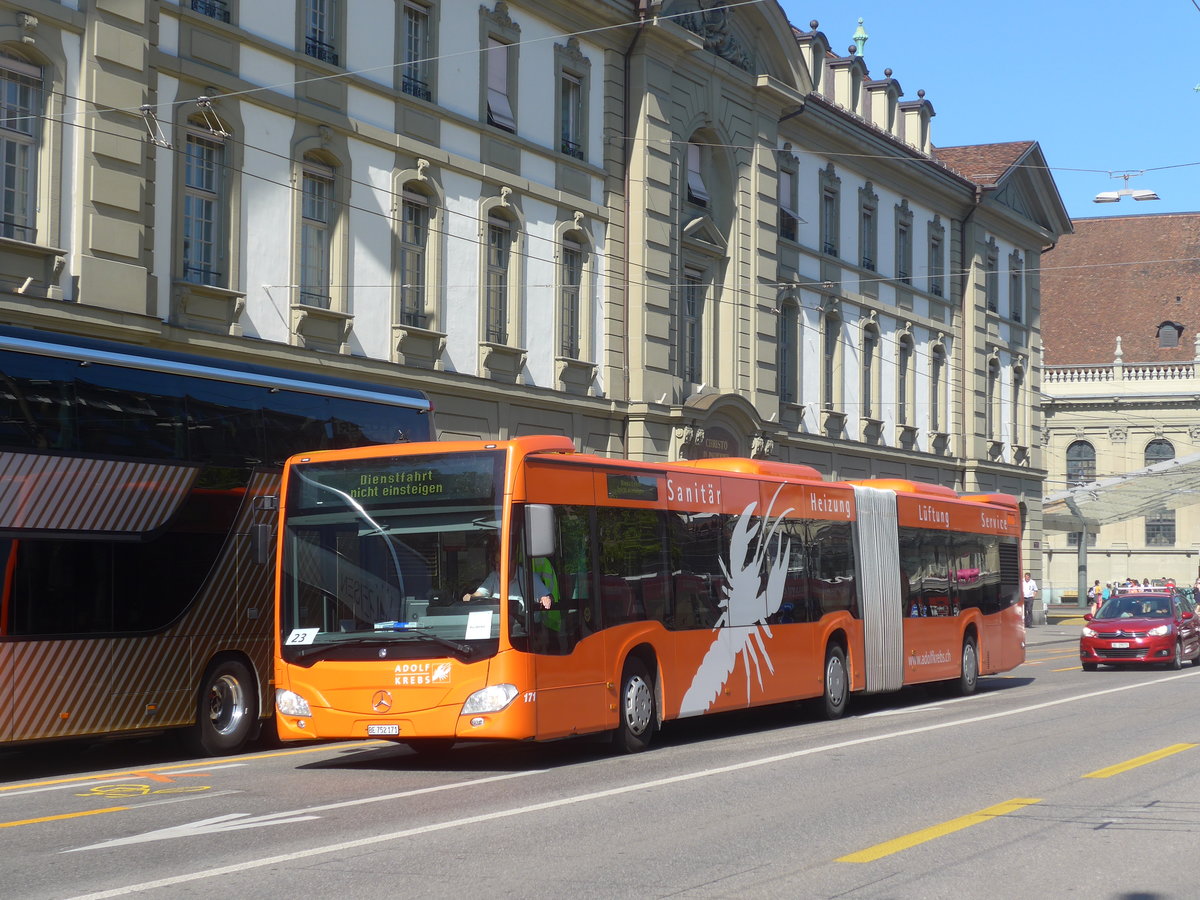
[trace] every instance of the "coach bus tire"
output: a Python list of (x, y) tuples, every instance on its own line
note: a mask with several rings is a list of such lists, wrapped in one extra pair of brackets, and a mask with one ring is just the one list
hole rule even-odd
[(962, 651), (962, 661), (959, 679), (951, 683), (955, 694), (959, 696), (968, 696), (974, 693), (977, 689), (979, 673), (979, 664), (977, 646), (974, 638), (969, 636), (964, 639)]
[(827, 649), (824, 671), (824, 691), (823, 698), (825, 719), (840, 719), (846, 711), (849, 692), (849, 682), (845, 654), (842, 648), (835, 644)]
[(619, 723), (613, 735), (614, 746), (619, 752), (634, 753), (646, 750), (650, 745), (657, 720), (655, 692), (654, 686), (644, 664), (636, 659), (631, 659), (625, 664), (618, 701)]
[(254, 675), (244, 663), (236, 659), (227, 658), (216, 661), (208, 668), (201, 682), (197, 700), (196, 722), (188, 732), (188, 742), (196, 753), (213, 756), (230, 754), (240, 751), (258, 725), (258, 687)]

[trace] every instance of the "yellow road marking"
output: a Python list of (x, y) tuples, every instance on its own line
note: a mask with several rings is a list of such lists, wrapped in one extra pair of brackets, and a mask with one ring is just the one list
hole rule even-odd
[(1054, 669), (1051, 671), (1053, 672), (1080, 671), (1081, 667), (1079, 665), (1076, 665), (1064, 668)]
[(1040, 802), (1040, 798), (1017, 798), (941, 824), (927, 828), (837, 859), (840, 862), (861, 863), (870, 862), (935, 839), (1019, 810), (1030, 805)]
[[(0, 786), (0, 793), (7, 791), (65, 784), (122, 778), (146, 778), (151, 771), (160, 772), (168, 772), (173, 770), (202, 768), (206, 765), (228, 765), (232, 762), (253, 761), (302, 754), (326, 751), (345, 745), (331, 744), (323, 744), (318, 746), (288, 751), (282, 751), (242, 757), (227, 757), (220, 760), (198, 761), (176, 765), (98, 775), (89, 775), (35, 782), (29, 782)], [(365, 741), (352, 743), (350, 747), (365, 747), (391, 744), (387, 741)]]
[(81, 817), (121, 811), (128, 811), (130, 807), (116, 807), (110, 808), (77, 812), (10, 822), (0, 822), (0, 828), (15, 827), (60, 820), (71, 819)]
[(1081, 776), (1087, 778), (1107, 778), (1187, 750), (1196, 747), (1196, 744), (1183, 743), (1173, 745), (1151, 753), (1108, 767)]

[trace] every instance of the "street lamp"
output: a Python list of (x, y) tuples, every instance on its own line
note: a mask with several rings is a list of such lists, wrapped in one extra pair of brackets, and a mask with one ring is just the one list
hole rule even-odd
[(1129, 196), (1138, 201), (1161, 199), (1153, 190), (1143, 189), (1130, 189), (1129, 184), (1130, 179), (1144, 174), (1144, 170), (1134, 172), (1116, 173), (1108, 172), (1110, 178), (1123, 178), (1125, 186), (1119, 190), (1098, 193), (1094, 198), (1094, 203), (1109, 203), (1118, 202), (1122, 197)]

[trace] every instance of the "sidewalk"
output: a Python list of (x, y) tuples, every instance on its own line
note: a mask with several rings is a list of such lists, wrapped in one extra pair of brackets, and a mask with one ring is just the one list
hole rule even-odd
[(1026, 647), (1046, 644), (1058, 644), (1078, 641), (1081, 627), (1084, 623), (1083, 615), (1086, 610), (1072, 604), (1052, 604), (1047, 606), (1044, 612), (1045, 621), (1026, 629)]

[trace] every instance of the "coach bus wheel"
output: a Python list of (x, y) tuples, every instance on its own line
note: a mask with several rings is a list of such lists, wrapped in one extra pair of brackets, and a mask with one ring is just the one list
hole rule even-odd
[(655, 696), (654, 688), (645, 666), (639, 660), (630, 660), (626, 664), (622, 679), (619, 700), (619, 723), (614, 735), (614, 745), (620, 752), (631, 753), (643, 751), (650, 745), (656, 721)]
[(239, 751), (250, 737), (257, 723), (258, 711), (258, 690), (254, 676), (245, 664), (235, 659), (224, 659), (209, 667), (201, 683), (197, 704), (195, 725), (189, 730), (189, 742), (197, 752), (207, 755), (225, 755)]
[(977, 687), (979, 674), (978, 652), (974, 638), (966, 637), (963, 644), (961, 672), (959, 678), (953, 684), (955, 692), (960, 696), (967, 696), (974, 693)]
[(845, 713), (849, 690), (847, 669), (844, 651), (837, 645), (831, 645), (827, 652), (824, 673), (824, 714), (827, 719), (838, 719)]

